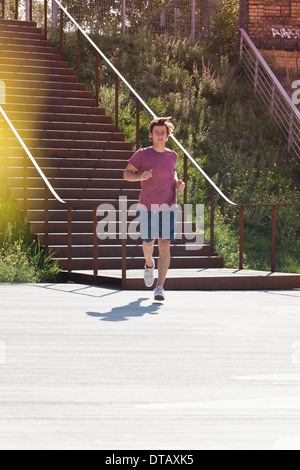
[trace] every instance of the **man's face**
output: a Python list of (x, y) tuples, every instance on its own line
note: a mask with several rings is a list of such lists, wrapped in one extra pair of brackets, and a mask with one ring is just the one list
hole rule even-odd
[(152, 135), (150, 132), (150, 137), (153, 142), (153, 144), (159, 145), (163, 145), (167, 142), (168, 138), (168, 136), (166, 126), (162, 125), (164, 126), (155, 126), (153, 129)]

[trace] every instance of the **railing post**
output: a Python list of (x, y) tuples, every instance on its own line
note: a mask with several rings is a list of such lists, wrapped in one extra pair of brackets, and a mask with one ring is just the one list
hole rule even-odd
[(293, 137), (292, 134), (293, 130), (294, 114), (293, 110), (292, 110), (290, 115), (289, 126), (288, 143), (288, 152), (290, 152), (292, 144)]
[(99, 204), (95, 203), (93, 209), (93, 259), (94, 257), (93, 262), (94, 278), (98, 276), (98, 246), (97, 227), (98, 222), (97, 219), (97, 215), (98, 205)]
[(121, 30), (123, 36), (125, 34), (126, 24), (126, 0), (122, 0), (121, 11), (122, 21), (121, 26)]
[(78, 31), (78, 38), (77, 55), (77, 72), (78, 80), (80, 83), (81, 73), (81, 63), (80, 59), (81, 53), (81, 33), (79, 29)]
[(240, 239), (239, 258), (239, 270), (243, 270), (243, 262), (244, 244), (244, 206), (240, 206)]
[(28, 177), (28, 163), (26, 153), (23, 158), (23, 167), (24, 171), (23, 176), (23, 208), (25, 219), (27, 216), (27, 211), (28, 207), (27, 201), (28, 197), (27, 197)]
[(119, 235), (122, 242), (122, 289), (126, 289), (127, 279), (127, 239), (128, 235), (127, 206), (127, 197), (120, 196), (119, 201), (119, 209), (120, 213), (119, 218)]
[(96, 91), (96, 99), (97, 107), (99, 107), (99, 55), (97, 51), (96, 54), (96, 85), (95, 83)]
[(196, 15), (196, 0), (191, 0), (191, 8), (192, 12), (191, 23), (191, 41), (193, 42), (195, 41), (195, 37)]
[(15, 17), (14, 15), (15, 20), (18, 20), (18, 16), (19, 4), (18, 0), (15, 0)]
[(188, 187), (188, 158), (186, 154), (184, 154), (184, 181), (185, 185), (184, 194), (184, 205), (188, 204), (187, 203)]
[(126, 239), (122, 239), (122, 289), (126, 289), (127, 287), (127, 241)]
[(138, 98), (136, 98), (136, 149), (137, 151), (140, 147), (140, 103)]
[(5, 14), (6, 10), (5, 6), (6, 8), (5, 1), (6, 0), (2, 0), (2, 18), (5, 19)]
[(8, 182), (8, 127), (7, 123), (3, 120), (4, 132), (4, 179), (6, 186)]
[(270, 113), (273, 117), (274, 111), (275, 96), (276, 88), (275, 83), (273, 83), (272, 87), (272, 91), (270, 107)]
[(272, 261), (271, 272), (273, 272), (273, 274), (276, 270), (276, 214), (277, 209), (276, 205), (273, 205), (272, 208)]
[(240, 66), (242, 63), (243, 54), (244, 42), (244, 37), (241, 31), (240, 49), (240, 53), (239, 60)]
[(44, 0), (44, 30), (45, 40), (47, 40), (47, 33), (48, 25), (47, 14), (48, 4), (48, 0)]
[(29, 21), (33, 22), (32, 21), (32, 20), (33, 14), (32, 16), (33, 9), (32, 0), (29, 0)]
[(56, 26), (58, 21), (58, 7), (57, 3), (53, 0), (52, 1), (52, 22), (54, 26)]
[(211, 254), (215, 253), (214, 252), (214, 229), (215, 211), (215, 191), (213, 186), (211, 186), (211, 212), (210, 231), (210, 244)]
[(45, 215), (44, 220), (44, 249), (47, 256), (49, 255), (49, 207), (48, 190), (47, 186), (45, 186), (44, 197), (44, 209)]
[(255, 69), (254, 84), (254, 92), (256, 95), (257, 90), (258, 80), (259, 61), (258, 56), (256, 59)]
[(64, 13), (62, 9), (61, 8), (60, 23), (60, 54), (63, 61), (63, 50), (64, 32)]
[(119, 79), (117, 74), (115, 74), (115, 126), (117, 132), (119, 128)]
[(71, 204), (68, 204), (68, 273), (72, 273), (72, 208)]
[(30, 0), (26, 0), (25, 3), (25, 7), (26, 21), (29, 21), (30, 11)]

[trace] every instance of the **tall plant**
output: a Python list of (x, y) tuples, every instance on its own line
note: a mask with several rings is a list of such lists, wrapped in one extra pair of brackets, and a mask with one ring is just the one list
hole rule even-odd
[(236, 52), (238, 39), (239, 25), (239, 0), (220, 0), (218, 5), (211, 18), (211, 28), (213, 49), (221, 53), (230, 55)]

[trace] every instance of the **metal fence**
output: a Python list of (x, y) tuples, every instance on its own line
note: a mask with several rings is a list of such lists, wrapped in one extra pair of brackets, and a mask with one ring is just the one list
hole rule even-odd
[(210, 34), (210, 18), (219, 0), (144, 0), (87, 0), (83, 2), (80, 0), (64, 0), (63, 4), (79, 23), (92, 33), (107, 33), (118, 30), (124, 32), (125, 30), (134, 31), (144, 28), (160, 34), (164, 33), (181, 39), (185, 38), (200, 39)]
[(300, 113), (272, 71), (255, 46), (243, 28), (241, 31), (240, 60), (248, 77), (254, 88), (254, 92), (258, 98), (267, 108), (275, 120), (285, 136), (288, 143), (288, 151), (298, 162), (300, 158)]
[[(200, 40), (210, 35), (211, 25), (211, 17), (220, 0), (93, 0), (63, 0), (62, 3), (83, 29), (92, 34), (110, 34), (118, 32), (122, 33), (146, 29), (156, 34), (166, 34), (179, 39), (189, 38), (193, 40)], [(42, 24), (45, 0), (35, 0), (33, 4), (35, 21)], [(29, 11), (29, 0), (18, 0), (19, 19), (28, 19)], [(15, 8), (15, 0), (1, 0), (4, 9), (5, 4), (6, 17), (13, 19)], [(54, 1), (48, 0), (47, 4), (49, 17), (56, 23), (57, 11), (57, 6)], [(65, 28), (73, 28), (71, 24), (66, 24)]]

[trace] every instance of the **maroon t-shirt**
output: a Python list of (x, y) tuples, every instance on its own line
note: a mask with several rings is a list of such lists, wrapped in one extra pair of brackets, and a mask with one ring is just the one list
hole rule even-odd
[(137, 151), (131, 158), (129, 162), (138, 170), (138, 174), (142, 174), (146, 170), (153, 170), (152, 174), (152, 178), (146, 181), (141, 181), (141, 187), (142, 189), (139, 200), (138, 210), (142, 210), (146, 208), (149, 210), (166, 210), (177, 207), (177, 195), (175, 183), (175, 175), (178, 156), (174, 150), (166, 149), (163, 153), (155, 151), (152, 146)]

